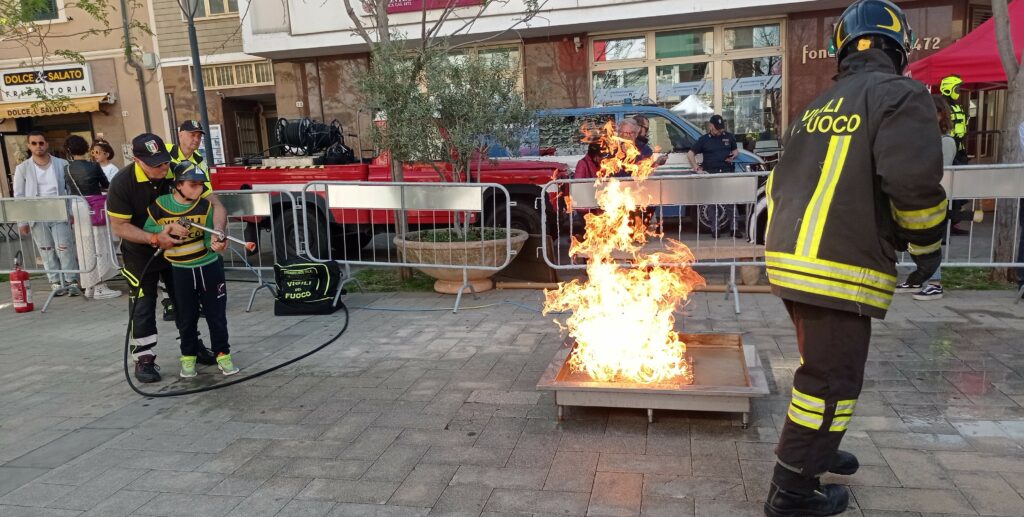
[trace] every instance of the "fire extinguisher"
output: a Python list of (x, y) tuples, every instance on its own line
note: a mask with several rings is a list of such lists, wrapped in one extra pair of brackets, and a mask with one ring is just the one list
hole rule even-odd
[(19, 250), (14, 257), (14, 269), (10, 276), (10, 281), (14, 308), (17, 313), (22, 313), (34, 311), (34, 305), (32, 299), (32, 292), (29, 279), (29, 275), (22, 267), (22, 254)]

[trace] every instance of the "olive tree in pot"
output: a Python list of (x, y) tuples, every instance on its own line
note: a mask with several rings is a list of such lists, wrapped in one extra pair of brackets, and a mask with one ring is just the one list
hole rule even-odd
[[(518, 150), (522, 134), (532, 115), (519, 88), (518, 63), (505, 53), (470, 53), (442, 44), (414, 47), (403, 45), (400, 37), (392, 36), (391, 43), (375, 45), (370, 68), (359, 80), (359, 89), (371, 108), (386, 115), (387, 124), (375, 127), (374, 138), (377, 145), (390, 151), (392, 160), (430, 164), (442, 182), (479, 182), (481, 168), (495, 145), (513, 151)], [(503, 191), (497, 191), (486, 211), (453, 213), (449, 227), (397, 233), (394, 241), (404, 260), (412, 264), (426, 264), (498, 267), (505, 263), (507, 247), (518, 253), (529, 235), (521, 230), (506, 231), (504, 206), (508, 201)], [(423, 272), (437, 279), (435, 291), (455, 294), (460, 293), (467, 282), (477, 292), (494, 287), (490, 278), (497, 270), (420, 267)]]

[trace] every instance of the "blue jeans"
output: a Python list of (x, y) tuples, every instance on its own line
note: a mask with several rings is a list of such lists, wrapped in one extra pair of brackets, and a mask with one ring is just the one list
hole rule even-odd
[[(75, 239), (70, 225), (65, 222), (37, 222), (31, 224), (31, 234), (44, 263), (50, 283), (60, 283), (60, 271), (78, 270), (79, 268), (75, 246)], [(79, 273), (64, 273), (65, 280), (69, 282), (78, 282)]]

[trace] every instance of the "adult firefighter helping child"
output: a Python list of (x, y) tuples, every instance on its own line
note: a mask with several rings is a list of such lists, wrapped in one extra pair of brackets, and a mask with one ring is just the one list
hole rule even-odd
[(946, 219), (947, 200), (940, 182), (943, 172), (939, 130), (933, 102), (923, 85), (901, 75), (913, 44), (912, 32), (901, 9), (887, 0), (860, 0), (849, 7), (840, 18), (832, 37), (839, 70), (835, 85), (812, 102), (793, 126), (785, 154), (768, 181), (767, 271), (773, 292), (782, 298), (795, 327), (801, 362), (794, 375), (791, 401), (776, 452), (778, 458), (764, 510), (768, 516), (835, 515), (847, 509), (849, 495), (843, 486), (819, 483), (823, 473), (853, 474), (860, 464), (853, 455), (839, 450), (840, 443), (852, 419), (863, 382), (872, 318), (884, 318), (896, 286), (896, 251), (905, 249), (916, 255), (939, 253)]

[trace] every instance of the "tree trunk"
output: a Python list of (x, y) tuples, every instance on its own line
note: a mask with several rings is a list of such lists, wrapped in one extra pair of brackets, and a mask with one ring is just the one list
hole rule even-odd
[[(404, 237), (408, 230), (408, 224), (407, 215), (404, 210), (397, 210), (395, 213), (395, 223), (397, 235)], [(390, 162), (391, 178), (393, 182), (400, 182), (404, 181), (404, 172), (401, 161), (395, 159), (393, 154), (390, 154), (391, 157)], [(398, 272), (401, 280), (409, 280), (412, 276), (412, 269), (407, 267), (401, 267)]]
[[(1003, 112), (1001, 137), (999, 141), (999, 163), (1024, 163), (1024, 150), (1018, 140), (1018, 127), (1024, 119), (1024, 74), (1016, 57), (1011, 34), (1007, 0), (992, 0), (993, 14), (996, 27), (996, 38), (1002, 64), (1007, 77), (1007, 101)], [(996, 262), (1012, 262), (1021, 260), (1016, 256), (1017, 244), (1016, 233), (1020, 200), (1012, 199), (999, 199), (996, 203), (994, 258)], [(1015, 272), (997, 267), (993, 272), (993, 280), (1004, 281), (1012, 279)]]

